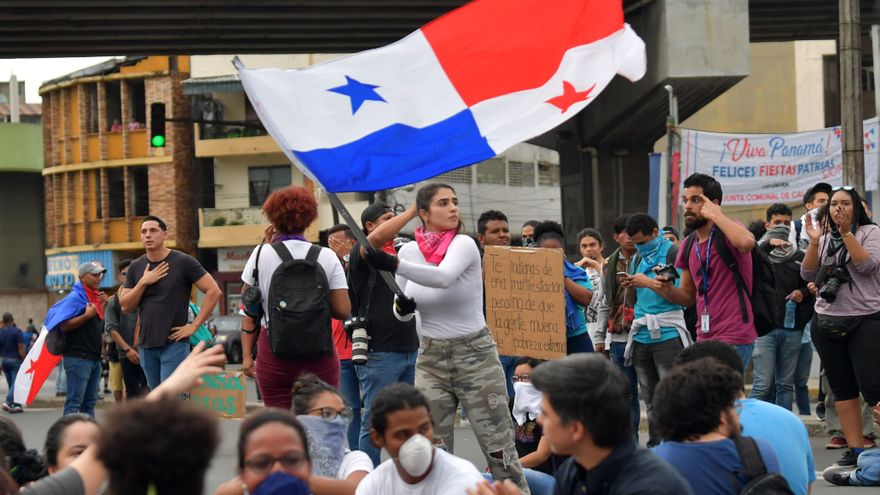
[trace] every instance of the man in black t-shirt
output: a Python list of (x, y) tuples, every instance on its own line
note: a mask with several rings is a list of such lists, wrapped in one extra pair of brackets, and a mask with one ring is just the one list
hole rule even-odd
[[(166, 225), (160, 218), (151, 215), (144, 218), (141, 227), (141, 239), (147, 253), (130, 264), (123, 294), (119, 301), (123, 312), (128, 313), (138, 307), (140, 319), (140, 328), (136, 343), (139, 350), (140, 361), (150, 389), (154, 389), (172, 373), (188, 354), (190, 349), (189, 338), (209, 317), (222, 294), (216, 282), (194, 258), (183, 253), (165, 247), (164, 242), (168, 235)], [(199, 313), (192, 322), (188, 323), (188, 311), (191, 291), (194, 284), (205, 294)]]
[(86, 262), (79, 266), (79, 280), (85, 290), (88, 302), (83, 313), (60, 324), (64, 337), (63, 366), (67, 376), (66, 396), (63, 414), (83, 413), (95, 416), (95, 405), (99, 397), (102, 368), (100, 361), (101, 357), (103, 333), (103, 313), (102, 304), (106, 301), (106, 297), (99, 289), (106, 269), (97, 262)]
[[(367, 316), (367, 331), (370, 338), (367, 364), (355, 367), (363, 396), (363, 416), (359, 444), (358, 448), (368, 454), (376, 466), (380, 464), (380, 452), (370, 441), (370, 427), (369, 418), (373, 399), (379, 390), (390, 384), (401, 382), (414, 384), (415, 364), (419, 342), (414, 319), (402, 323), (392, 312), (394, 294), (379, 274), (371, 268), (360, 254), (361, 246), (356, 244), (351, 253), (349, 263), (349, 284), (353, 316)], [(376, 202), (367, 207), (361, 215), (361, 222), (367, 235), (384, 222), (395, 216), (393, 209), (381, 202)], [(393, 245), (382, 248), (390, 254), (396, 254)]]

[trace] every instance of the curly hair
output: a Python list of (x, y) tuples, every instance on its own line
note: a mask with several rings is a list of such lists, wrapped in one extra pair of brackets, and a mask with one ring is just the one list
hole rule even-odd
[(284, 234), (300, 234), (317, 218), (317, 202), (312, 191), (302, 186), (292, 186), (272, 192), (263, 204), (263, 212), (279, 233)]
[(721, 415), (733, 407), (737, 398), (743, 389), (743, 380), (741, 375), (728, 366), (713, 358), (704, 358), (674, 368), (660, 382), (655, 389), (653, 401), (655, 425), (663, 439), (680, 442), (694, 440), (718, 428), (721, 421)]
[(5, 416), (0, 416), (0, 448), (8, 459), (9, 472), (16, 483), (21, 486), (46, 476), (47, 471), (42, 458), (36, 450), (26, 448), (19, 428), (11, 419)]
[(196, 408), (192, 403), (174, 399), (165, 399), (156, 401), (133, 401), (118, 405), (108, 412), (102, 426), (102, 433), (98, 441), (98, 458), (106, 467), (109, 473), (109, 493), (116, 494), (145, 495), (152, 486), (156, 495), (178, 495), (202, 493), (205, 474), (220, 440), (219, 432), (216, 419), (208, 412)]

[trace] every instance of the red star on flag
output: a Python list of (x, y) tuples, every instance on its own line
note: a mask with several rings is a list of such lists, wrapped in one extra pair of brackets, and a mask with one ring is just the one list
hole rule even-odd
[(35, 368), (37, 363), (38, 362), (32, 359), (30, 361), (30, 367), (26, 372), (25, 370), (25, 374), (32, 374), (35, 372)]
[(595, 87), (595, 83), (590, 87), (584, 91), (577, 91), (572, 83), (568, 81), (563, 81), (563, 94), (547, 100), (546, 103), (549, 103), (561, 109), (562, 113), (564, 113), (574, 104), (589, 98), (591, 92)]

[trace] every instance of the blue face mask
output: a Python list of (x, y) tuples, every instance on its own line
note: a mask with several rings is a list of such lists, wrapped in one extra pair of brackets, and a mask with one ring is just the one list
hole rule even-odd
[(303, 426), (306, 431), (313, 474), (331, 478), (335, 478), (347, 447), (347, 434), (349, 421), (339, 416), (331, 420), (326, 420), (319, 416), (305, 415), (298, 415), (297, 418)]
[(659, 262), (656, 258), (665, 238), (659, 235), (658, 235), (652, 240), (643, 244), (635, 244), (635, 247), (640, 256), (645, 260), (646, 264), (650, 267), (656, 266)]
[(278, 471), (273, 473), (268, 476), (259, 484), (251, 495), (310, 495), (310, 490), (306, 482), (297, 477), (287, 473)]

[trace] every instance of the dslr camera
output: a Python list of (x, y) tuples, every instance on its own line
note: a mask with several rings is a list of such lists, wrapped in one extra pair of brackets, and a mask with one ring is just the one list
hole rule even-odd
[(827, 301), (827, 302), (832, 303), (836, 300), (836, 296), (842, 284), (852, 281), (851, 277), (846, 269), (840, 266), (836, 266), (833, 270), (830, 270), (826, 278), (819, 291), (819, 295)]
[(677, 279), (679, 275), (676, 269), (673, 264), (663, 264), (661, 265), (656, 265), (653, 269), (656, 275), (656, 279), (663, 281), (671, 282)]
[(367, 317), (355, 316), (344, 322), (344, 329), (350, 337), (352, 342), (352, 356), (351, 360), (353, 365), (363, 365), (367, 363), (368, 357), (369, 342), (370, 338), (367, 332)]

